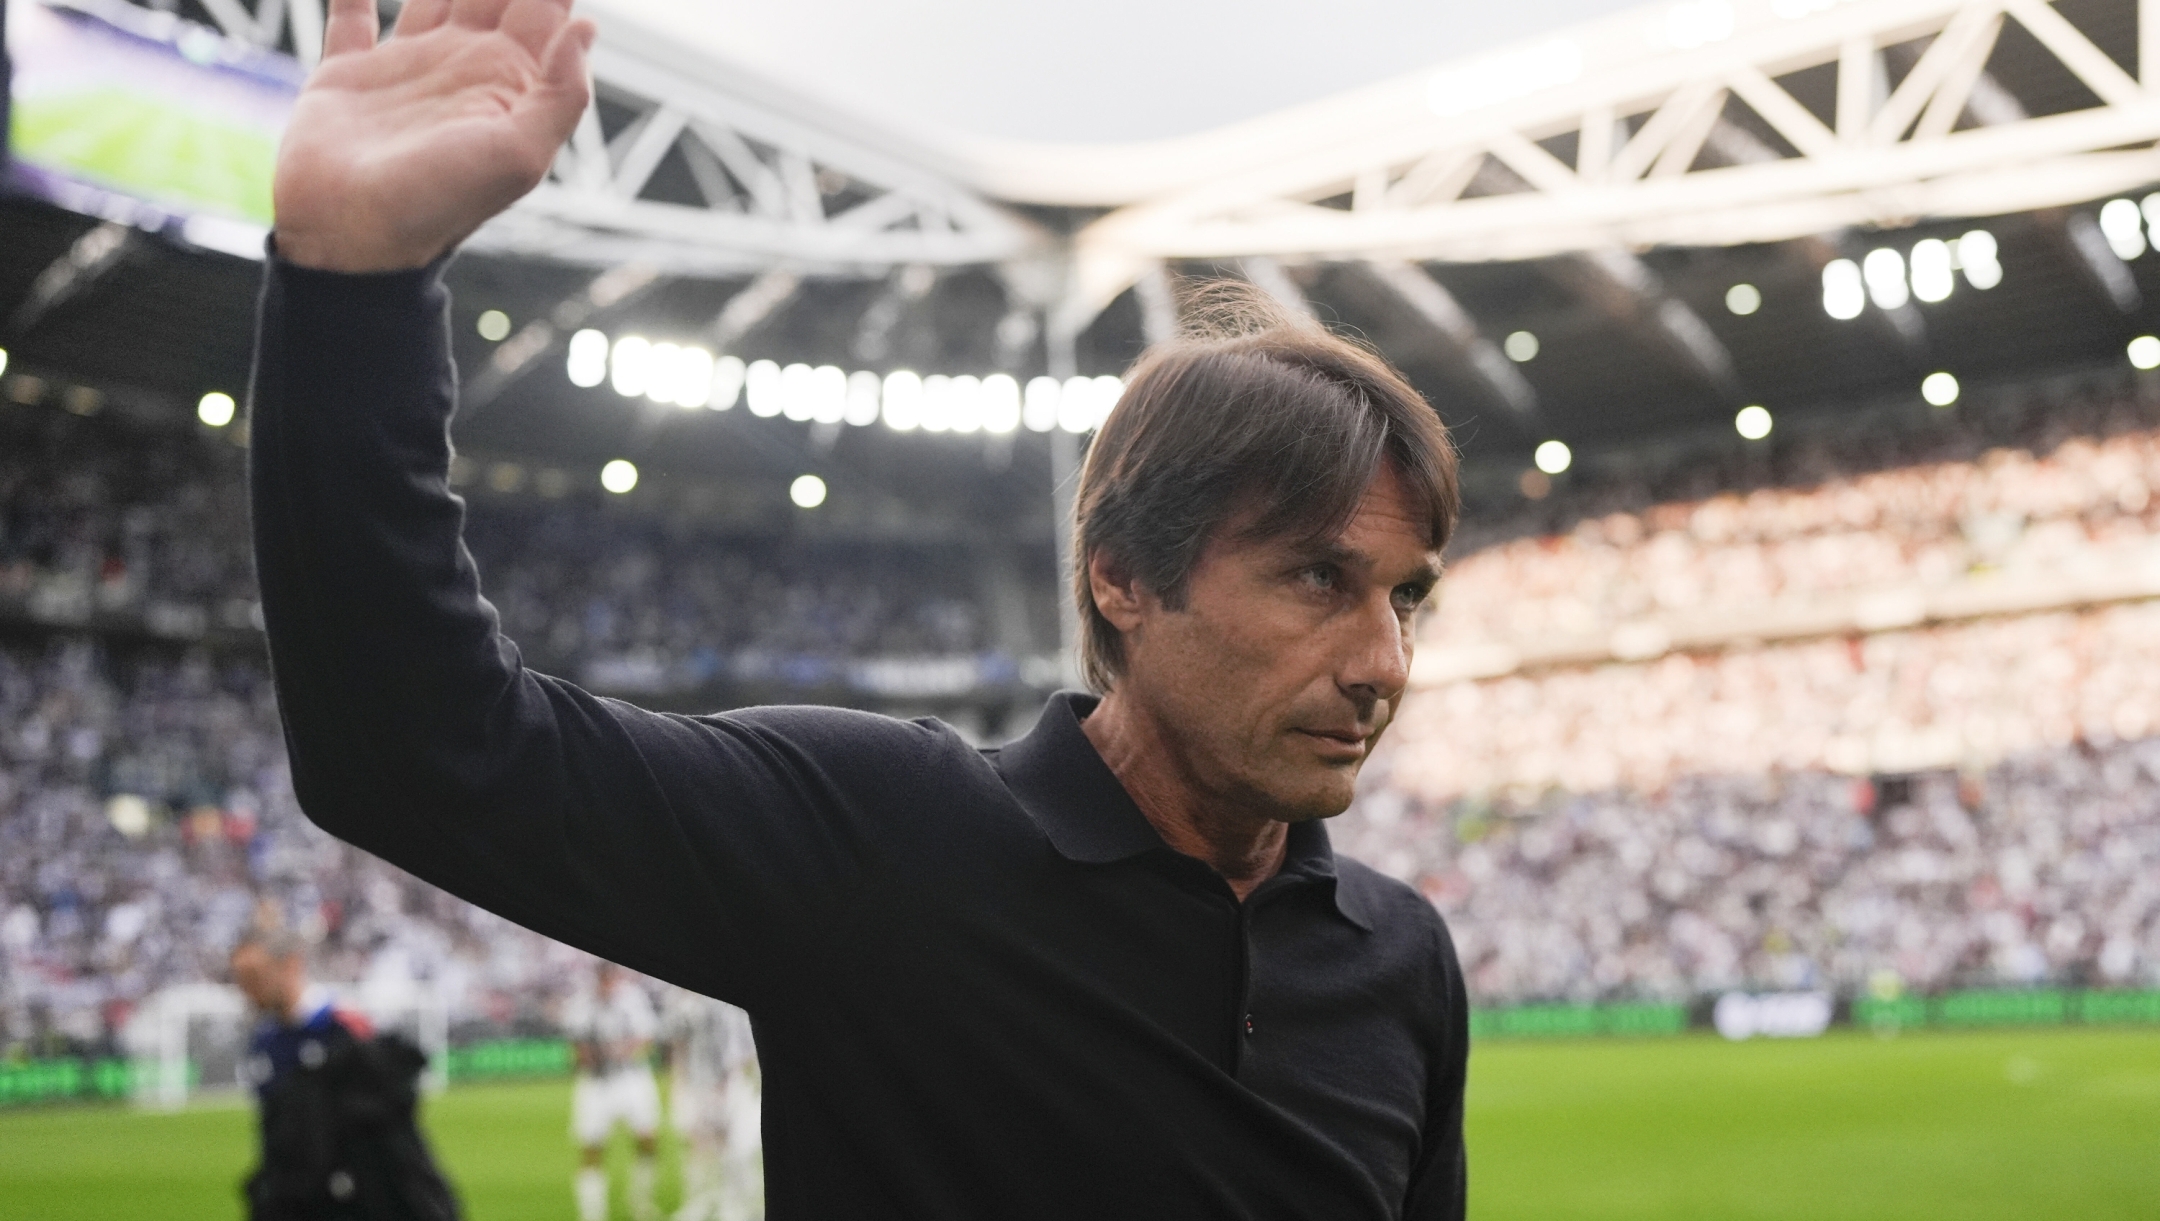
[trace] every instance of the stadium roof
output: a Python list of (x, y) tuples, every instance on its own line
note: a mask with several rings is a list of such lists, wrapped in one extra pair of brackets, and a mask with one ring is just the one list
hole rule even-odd
[[(714, 351), (851, 370), (1066, 376), (1110, 373), (1175, 325), (1174, 278), (1232, 274), (1371, 339), (1408, 372), (1464, 437), (1472, 460), (1520, 470), (1541, 440), (1613, 447), (1662, 430), (1727, 427), (1743, 403), (1785, 414), (1916, 395), (1924, 375), (1949, 370), (1970, 385), (2122, 359), (2129, 338), (2154, 328), (2155, 270), (2136, 202), (2159, 176), (2160, 102), (2144, 90), (2137, 0), (1674, 0), (1638, 8), (1192, 136), (1084, 147), (987, 141), (817, 94), (774, 65), (723, 68), (689, 30), (648, 26), (662, 0), (589, 0), (601, 14), (600, 101), (544, 188), (488, 233), (456, 270), (473, 411), (460, 425), (465, 444), (595, 454), (656, 441), (645, 412), (564, 380), (564, 350), (575, 328), (705, 344)], [(252, 269), (132, 240), (114, 245), (90, 221), (11, 204), (0, 282), (18, 368), (192, 394), (239, 384)], [(733, 414), (670, 424), (663, 450), (721, 471), (853, 461), (911, 495), (971, 496), (979, 478), (1034, 487), (1046, 461), (1026, 433), (1010, 448), (849, 427), (837, 440), (812, 425)], [(1974, 231), (1991, 237), (1999, 279), (1950, 267)], [(493, 348), (471, 337), (471, 315), (492, 305), (521, 325)], [(954, 449), (984, 458), (930, 475)], [(1838, 276), (1850, 312), (1827, 311)]]

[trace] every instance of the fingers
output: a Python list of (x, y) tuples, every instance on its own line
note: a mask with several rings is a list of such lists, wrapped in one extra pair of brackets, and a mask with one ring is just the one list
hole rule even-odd
[(344, 54), (367, 51), (376, 44), (378, 23), (375, 0), (332, 0), (325, 24), (323, 47), (323, 58)]
[(399, 36), (417, 35), (440, 26), (449, 18), (452, 0), (407, 0), (398, 17), (394, 33)]
[(586, 19), (566, 22), (556, 33), (542, 56), (542, 78), (538, 87), (528, 92), (520, 102), (515, 115), (517, 123), (537, 142), (545, 145), (550, 154), (570, 135), (590, 101), (586, 57), (595, 36), (595, 26)]
[(455, 24), (469, 28), (487, 30), (496, 28), (510, 0), (450, 0), (450, 20)]
[(565, 0), (510, 0), (499, 19), (499, 29), (521, 44), (537, 60), (542, 62), (553, 39), (569, 18), (570, 4)]

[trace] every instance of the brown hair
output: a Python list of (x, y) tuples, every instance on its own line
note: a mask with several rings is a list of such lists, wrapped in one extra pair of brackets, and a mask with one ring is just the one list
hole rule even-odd
[(1444, 548), (1460, 511), (1456, 453), (1447, 431), (1432, 407), (1380, 355), (1280, 309), (1245, 286), (1217, 285), (1204, 290), (1196, 328), (1150, 349), (1133, 368), (1123, 395), (1093, 440), (1082, 471), (1075, 504), (1073, 592), (1081, 614), (1080, 667), (1090, 689), (1108, 691), (1123, 667), (1122, 636), (1095, 604), (1088, 575), (1092, 556), (1104, 552), (1172, 609), (1182, 607), (1189, 576), (1214, 532), (1242, 510), (1258, 509), (1240, 531), (1242, 539), (1331, 538), (1347, 524), (1384, 462), (1392, 463), (1425, 516), (1432, 548)]

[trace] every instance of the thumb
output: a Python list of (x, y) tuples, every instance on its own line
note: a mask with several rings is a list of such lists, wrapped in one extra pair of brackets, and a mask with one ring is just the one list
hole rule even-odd
[(586, 91), (586, 57), (596, 38), (596, 26), (588, 19), (580, 18), (565, 24), (551, 40), (542, 57), (542, 76), (549, 89)]

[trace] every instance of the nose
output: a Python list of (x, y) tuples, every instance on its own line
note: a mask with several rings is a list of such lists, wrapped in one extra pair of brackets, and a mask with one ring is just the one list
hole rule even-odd
[(1344, 660), (1337, 684), (1360, 706), (1361, 714), (1374, 703), (1395, 700), (1407, 687), (1413, 645), (1409, 625), (1397, 611), (1390, 593), (1384, 592), (1352, 619), (1347, 628), (1352, 637), (1346, 643)]

